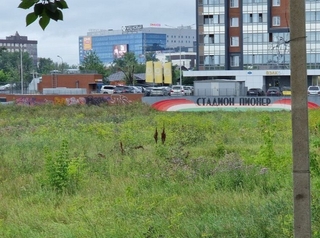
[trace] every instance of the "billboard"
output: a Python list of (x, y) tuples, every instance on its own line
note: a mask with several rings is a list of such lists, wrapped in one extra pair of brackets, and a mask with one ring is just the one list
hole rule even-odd
[(172, 84), (172, 62), (168, 62), (164, 63), (164, 83), (167, 84)]
[(163, 83), (163, 74), (162, 63), (161, 61), (158, 61), (154, 62), (154, 71), (155, 83)]
[(85, 51), (90, 50), (92, 50), (92, 41), (91, 37), (83, 37), (83, 48)]
[(153, 66), (153, 62), (151, 61), (147, 61), (146, 64), (146, 78), (145, 82), (152, 83), (154, 83), (154, 77)]
[(128, 49), (128, 45), (126, 44), (123, 44), (119, 45), (114, 45), (113, 48), (113, 53), (114, 59), (120, 58), (123, 57), (124, 54), (127, 53)]

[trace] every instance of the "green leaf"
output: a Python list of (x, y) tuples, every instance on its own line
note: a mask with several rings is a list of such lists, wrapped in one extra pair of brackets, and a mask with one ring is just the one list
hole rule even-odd
[(57, 8), (57, 5), (55, 3), (49, 2), (50, 3), (46, 4), (45, 5), (46, 10), (52, 12), (56, 12)]
[(40, 18), (39, 23), (39, 24), (44, 31), (45, 29), (48, 25), (50, 21), (50, 19), (46, 14), (42, 14), (44, 15)]
[(34, 13), (39, 16), (40, 15), (43, 13), (44, 7), (42, 3), (39, 3), (35, 5), (34, 8)]
[(38, 15), (37, 15), (33, 12), (29, 13), (26, 17), (26, 26), (27, 26), (33, 23), (38, 17)]
[(60, 20), (63, 21), (63, 15), (62, 11), (58, 9), (57, 11), (58, 15), (58, 19), (56, 20)]
[(58, 8), (63, 9), (67, 9), (68, 7), (67, 3), (65, 2), (67, 1), (62, 0), (58, 1), (56, 0), (55, 3), (56, 3)]
[(37, 1), (33, 0), (22, 0), (18, 7), (18, 8), (27, 9), (28, 9), (34, 5)]
[(46, 15), (50, 18), (56, 21), (61, 20), (63, 20), (63, 15), (61, 10), (58, 9), (54, 12), (46, 11)]

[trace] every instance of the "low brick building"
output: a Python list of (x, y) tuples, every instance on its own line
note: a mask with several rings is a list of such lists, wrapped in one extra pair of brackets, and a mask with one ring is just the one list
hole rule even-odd
[(55, 74), (46, 75), (42, 75), (42, 79), (38, 84), (38, 90), (41, 95), (43, 93), (43, 89), (48, 88), (68, 88), (72, 89), (77, 88), (82, 89), (86, 89), (86, 94), (89, 94), (97, 92), (99, 83), (101, 86), (102, 80), (102, 75), (100, 74), (69, 74), (53, 73)]

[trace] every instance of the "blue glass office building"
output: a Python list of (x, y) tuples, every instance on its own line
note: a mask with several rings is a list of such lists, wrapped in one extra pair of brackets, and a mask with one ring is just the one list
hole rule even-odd
[(166, 34), (150, 33), (131, 33), (129, 34), (105, 35), (95, 36), (91, 36), (79, 37), (79, 53), (80, 65), (88, 52), (94, 51), (96, 54), (104, 64), (109, 64), (113, 62), (115, 58), (114, 51), (117, 46), (125, 46), (124, 50), (128, 52), (132, 52), (136, 55), (138, 62), (144, 62), (144, 56), (145, 52), (161, 50), (166, 48)]
[(191, 26), (175, 28), (149, 27), (144, 28), (142, 25), (135, 25), (131, 26), (126, 26), (119, 30), (92, 30), (88, 32), (86, 36), (79, 36), (79, 61), (81, 65), (84, 58), (90, 51), (94, 51), (103, 63), (107, 65), (112, 63), (117, 56), (121, 57), (120, 52), (132, 52), (136, 55), (138, 62), (145, 63), (145, 56), (146, 52), (153, 52), (174, 49), (176, 51), (188, 49), (193, 47), (196, 40), (196, 30), (191, 28)]

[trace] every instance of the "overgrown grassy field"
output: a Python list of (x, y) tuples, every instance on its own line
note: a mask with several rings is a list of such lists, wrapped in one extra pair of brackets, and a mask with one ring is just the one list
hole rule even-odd
[[(21, 106), (9, 105), (0, 107), (0, 237), (52, 238), (107, 237), (114, 238), (231, 237), (293, 237), (292, 161), (291, 112), (263, 112), (259, 111), (235, 112), (157, 112), (142, 103), (125, 106)], [(310, 131), (310, 150), (312, 185), (312, 227), (313, 237), (320, 237), (320, 196), (319, 191), (320, 165), (320, 110), (312, 110), (309, 115)], [(165, 128), (165, 143), (160, 139)], [(154, 139), (156, 128), (158, 133), (158, 142)]]

